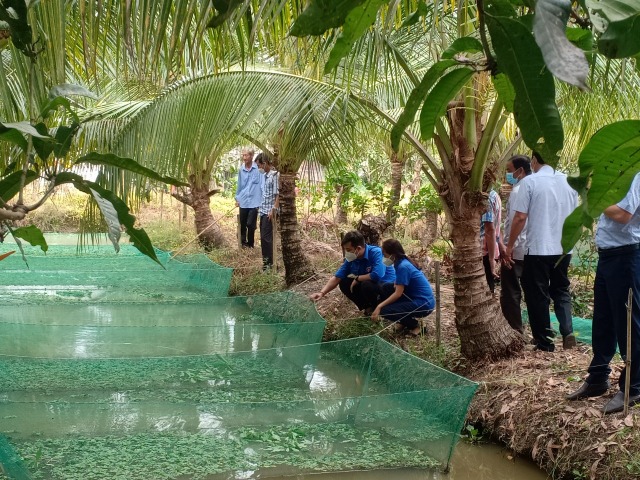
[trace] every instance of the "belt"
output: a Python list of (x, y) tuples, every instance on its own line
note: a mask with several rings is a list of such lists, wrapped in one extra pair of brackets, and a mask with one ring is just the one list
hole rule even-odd
[(607, 257), (617, 255), (621, 255), (631, 253), (635, 251), (640, 249), (640, 243), (635, 244), (631, 244), (612, 248), (599, 248), (598, 253), (600, 257)]

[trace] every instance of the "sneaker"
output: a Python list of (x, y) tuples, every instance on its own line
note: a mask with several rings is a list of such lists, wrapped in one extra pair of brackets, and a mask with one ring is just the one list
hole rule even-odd
[(570, 334), (564, 337), (563, 338), (563, 348), (566, 350), (571, 349), (576, 347), (577, 345), (576, 339), (574, 334)]

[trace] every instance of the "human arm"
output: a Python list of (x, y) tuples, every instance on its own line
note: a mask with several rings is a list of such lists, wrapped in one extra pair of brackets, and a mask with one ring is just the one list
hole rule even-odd
[(505, 260), (509, 266), (514, 263), (512, 258), (513, 250), (516, 240), (523, 230), (526, 223), (528, 217), (527, 213), (520, 212), (516, 211), (514, 217), (512, 221), (511, 229), (509, 235), (509, 240), (508, 244), (506, 248), (505, 256)]
[(370, 273), (360, 276), (362, 281), (367, 280), (375, 281), (376, 282), (382, 280), (385, 276), (387, 267), (382, 263), (383, 257), (381, 249), (377, 247), (368, 247), (368, 253), (369, 265), (371, 268)]
[(274, 205), (272, 209), (269, 213), (268, 216), (269, 220), (272, 220), (275, 212), (277, 212), (277, 211), (279, 207), (279, 195), (280, 194), (276, 195)]
[(496, 233), (494, 224), (491, 220), (490, 222), (484, 222), (485, 233), (484, 238), (487, 248), (490, 270), (493, 277), (496, 277), (495, 265)]
[(379, 317), (382, 309), (385, 306), (393, 303), (402, 297), (405, 287), (404, 285), (395, 284), (394, 286), (395, 288), (393, 293), (386, 299), (382, 302), (377, 305), (375, 309), (372, 313), (371, 318), (376, 321)]
[(330, 279), (320, 291), (309, 295), (309, 298), (314, 302), (319, 300), (331, 291), (337, 287), (341, 280), (341, 279), (335, 276)]
[(614, 221), (623, 224), (627, 224), (633, 218), (633, 214), (614, 204), (606, 208), (603, 212), (605, 216)]
[(236, 187), (236, 192), (235, 197), (236, 205), (238, 208), (240, 204), (239, 201), (239, 196), (240, 192), (242, 189), (242, 174), (241, 176), (242, 170), (242, 166), (238, 172), (238, 175)]

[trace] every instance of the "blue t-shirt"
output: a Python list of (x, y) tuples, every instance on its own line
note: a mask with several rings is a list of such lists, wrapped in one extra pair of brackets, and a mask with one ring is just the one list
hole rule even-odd
[(404, 286), (404, 294), (417, 304), (424, 305), (424, 308), (431, 309), (435, 308), (435, 298), (431, 287), (423, 272), (417, 269), (408, 259), (404, 258), (395, 264), (396, 277), (395, 284)]
[(393, 266), (386, 267), (382, 262), (383, 257), (382, 252), (380, 247), (369, 245), (365, 245), (365, 251), (363, 257), (349, 262), (346, 259), (335, 274), (335, 276), (341, 279), (347, 278), (349, 274), (360, 275), (370, 274), (372, 281), (383, 283), (387, 283), (394, 282), (396, 278), (396, 273)]

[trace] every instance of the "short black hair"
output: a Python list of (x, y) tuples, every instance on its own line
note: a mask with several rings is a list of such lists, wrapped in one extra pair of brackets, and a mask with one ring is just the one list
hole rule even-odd
[(535, 158), (538, 162), (538, 163), (542, 165), (546, 164), (546, 163), (541, 155), (538, 151), (533, 150), (532, 153), (532, 158)]
[(255, 162), (258, 164), (265, 164), (272, 165), (272, 160), (270, 156), (262, 152), (256, 156)]
[(531, 161), (529, 157), (525, 155), (515, 155), (508, 160), (513, 164), (515, 170), (522, 168), (527, 176), (532, 173), (531, 166)]
[(348, 244), (355, 248), (358, 247), (365, 247), (365, 241), (364, 237), (360, 231), (353, 230), (346, 233), (345, 234), (341, 242), (341, 244), (343, 247)]

